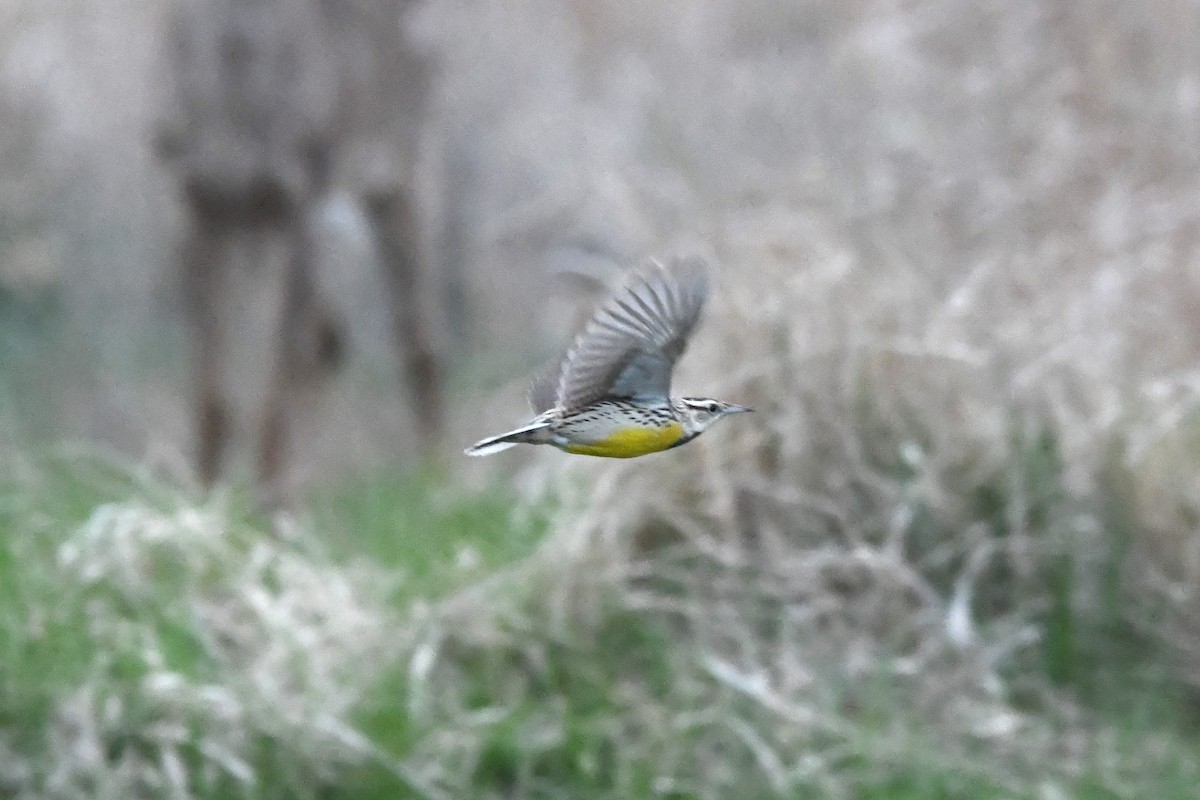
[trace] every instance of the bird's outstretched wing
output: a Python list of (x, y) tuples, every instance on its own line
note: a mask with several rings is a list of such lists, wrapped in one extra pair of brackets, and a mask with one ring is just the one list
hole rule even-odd
[[(633, 272), (620, 289), (600, 307), (571, 347), (561, 365), (554, 404), (562, 410), (576, 409), (607, 396), (660, 400), (668, 397), (673, 366), (684, 351), (689, 337), (698, 320), (708, 293), (708, 267), (703, 259), (693, 256), (673, 259), (666, 267), (654, 260)], [(530, 400), (546, 402), (549, 392), (535, 383)]]
[(539, 415), (556, 405), (558, 386), (563, 367), (563, 358), (545, 364), (534, 376), (531, 380), (528, 390), (527, 398), (534, 414)]
[[(556, 265), (553, 275), (557, 283), (570, 290), (570, 295), (587, 297), (593, 303), (611, 293), (612, 287), (607, 278), (614, 272), (621, 272), (620, 257), (613, 253), (598, 250), (596, 246), (573, 248), (573, 257), (566, 263)], [(534, 374), (528, 386), (527, 399), (535, 415), (539, 415), (556, 406), (560, 378), (565, 365), (566, 355), (562, 354), (554, 360), (546, 363)], [(581, 254), (592, 258), (580, 258)]]

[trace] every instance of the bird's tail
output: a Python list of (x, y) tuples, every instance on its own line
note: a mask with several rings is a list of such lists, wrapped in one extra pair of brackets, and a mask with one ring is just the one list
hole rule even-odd
[(525, 443), (534, 441), (529, 434), (547, 427), (549, 423), (543, 421), (539, 421), (499, 435), (483, 439), (465, 450), (465, 454), (471, 456), (487, 456), (505, 450), (520, 443)]

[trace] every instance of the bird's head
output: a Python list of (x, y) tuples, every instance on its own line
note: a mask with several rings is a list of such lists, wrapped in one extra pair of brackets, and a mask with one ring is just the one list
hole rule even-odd
[(707, 398), (680, 398), (677, 402), (677, 410), (680, 415), (685, 432), (691, 437), (698, 435), (724, 416), (737, 413), (752, 412), (753, 408)]

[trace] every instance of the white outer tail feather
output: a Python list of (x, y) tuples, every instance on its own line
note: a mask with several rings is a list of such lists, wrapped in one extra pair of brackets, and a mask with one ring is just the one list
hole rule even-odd
[(466, 455), (477, 457), (485, 456), (500, 452), (521, 443), (530, 441), (524, 434), (547, 427), (549, 422), (539, 421), (499, 435), (483, 439), (464, 451)]
[(497, 453), (515, 446), (517, 442), (511, 442), (484, 440), (465, 450), (465, 455), (476, 457), (481, 457)]

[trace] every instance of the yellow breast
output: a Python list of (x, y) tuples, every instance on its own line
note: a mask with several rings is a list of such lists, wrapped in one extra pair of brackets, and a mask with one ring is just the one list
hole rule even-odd
[(684, 430), (677, 421), (661, 426), (629, 427), (618, 430), (602, 440), (587, 444), (572, 443), (562, 447), (567, 453), (615, 458), (631, 458), (667, 449), (679, 443), (684, 438)]

